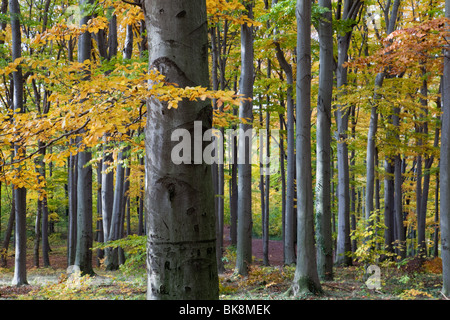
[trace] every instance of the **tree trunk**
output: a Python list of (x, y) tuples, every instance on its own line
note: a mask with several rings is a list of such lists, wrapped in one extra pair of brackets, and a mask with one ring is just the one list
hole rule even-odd
[(286, 97), (286, 113), (287, 117), (286, 121), (287, 139), (287, 159), (286, 182), (286, 197), (285, 208), (284, 231), (284, 264), (289, 265), (294, 265), (296, 260), (295, 247), (296, 238), (295, 225), (295, 211), (294, 207), (295, 189), (294, 181), (296, 172), (295, 167), (295, 120), (294, 113), (293, 88), (294, 84), (292, 66), (287, 62), (279, 44), (275, 42), (276, 55), (279, 63), (286, 75), (287, 86)]
[(1, 267), (6, 269), (7, 265), (7, 254), (13, 229), (14, 228), (15, 216), (15, 207), (14, 190), (14, 186), (12, 186), (13, 190), (13, 196), (11, 200), (11, 208), (10, 215), (8, 221), (7, 227), (5, 231), (4, 238), (0, 255)]
[(69, 205), (68, 222), (67, 257), (67, 262), (68, 266), (74, 265), (75, 261), (76, 245), (77, 223), (77, 193), (76, 186), (78, 174), (77, 173), (77, 163), (78, 155), (70, 155), (68, 163), (68, 201)]
[(297, 18), (297, 115), (296, 149), (297, 181), (297, 261), (295, 274), (292, 289), (295, 296), (305, 293), (310, 293), (317, 294), (322, 291), (318, 276), (316, 258), (316, 250), (314, 240), (314, 209), (312, 183), (311, 150), (311, 7), (312, 5), (310, 0), (297, 0), (296, 14)]
[[(199, 135), (212, 127), (212, 111), (210, 102), (184, 100), (179, 102), (177, 109), (168, 109), (167, 104), (153, 98), (148, 101), (148, 117), (145, 131), (146, 143), (146, 186), (147, 248), (148, 299), (202, 299), (209, 300), (218, 298), (218, 280), (216, 256), (214, 197), (212, 185), (211, 166), (203, 162), (192, 164), (175, 164), (171, 159), (170, 151), (175, 145), (171, 138), (174, 129), (185, 130)], [(204, 0), (146, 0), (145, 5), (149, 50), (149, 61), (150, 69), (156, 69), (165, 76), (168, 82), (177, 84), (181, 87), (192, 86), (208, 87), (208, 45), (206, 4)], [(194, 149), (200, 147), (202, 143), (201, 139), (194, 139)], [(200, 129), (194, 121), (201, 121)]]
[[(440, 163), (440, 182), (441, 186), (440, 197), (440, 209), (441, 215), (440, 219), (441, 241), (441, 255), (443, 266), (443, 284), (442, 293), (446, 296), (450, 296), (450, 52), (448, 46), (444, 52), (444, 63), (442, 92), (443, 96), (442, 101), (442, 121), (441, 144), (440, 154), (441, 158)], [(450, 19), (450, 0), (445, 0), (445, 17)], [(450, 28), (447, 24), (445, 28)]]
[[(335, 114), (337, 126), (337, 166), (338, 172), (337, 187), (338, 209), (338, 230), (335, 260), (336, 264), (346, 266), (351, 265), (352, 259), (346, 253), (351, 251), (350, 230), (350, 197), (349, 192), (350, 188), (349, 175), (349, 163), (347, 139), (348, 121), (349, 112), (345, 110), (345, 106), (338, 106)], [(342, 34), (338, 34), (338, 40), (337, 44), (338, 48), (338, 61), (336, 73), (337, 86), (338, 90), (344, 88), (347, 83), (348, 68), (344, 65), (348, 60), (348, 52), (353, 28), (347, 32)], [(345, 20), (349, 22), (356, 19), (362, 4), (361, 0), (345, 0), (342, 15), (340, 7), (337, 11), (337, 19)]]
[(42, 208), (41, 204), (42, 200), (38, 199), (37, 204), (37, 209), (35, 223), (35, 229), (34, 250), (34, 266), (37, 268), (41, 267), (40, 266), (40, 260), (39, 256), (40, 256), (39, 252), (40, 246), (41, 228), (41, 224)]
[[(107, 241), (112, 241), (120, 239), (122, 237), (121, 230), (121, 224), (123, 224), (124, 206), (125, 199), (124, 194), (125, 168), (122, 162), (126, 159), (125, 155), (128, 151), (128, 148), (123, 149), (125, 150), (120, 151), (117, 159), (117, 163), (113, 201), (112, 214), (111, 218)], [(119, 266), (119, 248), (115, 248), (106, 251), (106, 270), (117, 270)]]
[[(247, 134), (252, 128), (252, 124), (253, 116), (252, 112), (253, 106), (252, 101), (245, 100), (241, 104), (239, 110), (239, 118), (248, 120), (248, 123), (240, 123), (239, 127), (238, 158), (238, 228), (237, 245), (236, 272), (241, 275), (247, 275), (249, 266), (252, 262), (252, 197), (251, 164), (251, 137), (247, 139)], [(254, 79), (253, 52), (253, 27), (246, 24), (241, 24), (241, 69), (240, 92), (244, 98), (253, 98), (253, 83)], [(245, 1), (245, 6), (248, 11), (248, 17), (253, 19), (253, 1)]]
[[(26, 189), (23, 187), (14, 188), (15, 208), (15, 261), (14, 276), (12, 282), (13, 285), (19, 286), (27, 284), (26, 259)], [(10, 0), (9, 5), (11, 18), (12, 48), (12, 61), (21, 58), (21, 36), (20, 13), (20, 8), (18, 0)], [(13, 109), (15, 113), (23, 113), (23, 80), (21, 67), (19, 65), (13, 73), (13, 81), (14, 85), (13, 98)], [(23, 157), (25, 150), (18, 145), (14, 145), (14, 155), (16, 159)], [(20, 163), (16, 168), (20, 172)]]
[[(218, 163), (213, 163), (213, 181), (215, 192), (216, 224), (216, 234), (217, 238), (216, 247), (218, 271), (219, 273), (223, 273), (225, 271), (223, 261), (222, 262), (223, 253), (224, 209), (224, 166), (222, 161)], [(212, 50), (211, 48), (212, 56), (212, 78), (213, 90), (218, 90), (219, 88), (218, 71), (220, 55), (219, 54), (220, 50), (218, 40), (218, 35), (220, 32), (218, 27), (212, 27), (210, 30), (211, 42)], [(215, 139), (215, 143), (221, 143), (223, 148), (223, 139)], [(216, 102), (214, 99), (213, 103), (215, 111), (217, 109)], [(223, 128), (219, 128), (221, 132), (223, 138)]]
[[(90, 163), (92, 156), (91, 152), (86, 149), (78, 153), (77, 166), (77, 183), (76, 187), (77, 193), (77, 232), (75, 262), (76, 270), (79, 270), (83, 274), (94, 274), (92, 266), (92, 247), (93, 241), (92, 218), (93, 213), (92, 208), (93, 203), (92, 190), (92, 167)], [(91, 34), (87, 31), (80, 35), (78, 45), (78, 62), (83, 62), (91, 58)], [(90, 18), (89, 16), (83, 16), (83, 10), (81, 11), (82, 17), (80, 21), (80, 26), (87, 23)], [(83, 7), (88, 0), (80, 0), (80, 6)], [(84, 148), (81, 144), (79, 148)]]
[(333, 277), (333, 249), (331, 223), (331, 112), (333, 81), (333, 36), (332, 23), (331, 0), (319, 0), (319, 6), (330, 10), (322, 15), (319, 26), (320, 56), (319, 90), (317, 106), (317, 135), (316, 152), (317, 156), (316, 175), (316, 186), (315, 190), (316, 196), (316, 226), (317, 248), (317, 260), (319, 276), (325, 280), (331, 280)]

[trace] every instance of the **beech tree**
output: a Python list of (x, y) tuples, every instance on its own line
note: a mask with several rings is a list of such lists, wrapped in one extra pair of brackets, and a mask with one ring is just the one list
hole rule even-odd
[[(93, 236), (92, 223), (93, 215), (92, 208), (93, 204), (92, 185), (92, 167), (90, 163), (92, 156), (91, 152), (85, 149), (86, 147), (79, 143), (79, 147), (85, 150), (77, 154), (77, 182), (76, 186), (77, 194), (77, 224), (76, 249), (74, 266), (83, 274), (93, 274), (92, 261), (92, 252)], [(90, 59), (91, 55), (91, 33), (85, 30), (80, 36), (78, 42), (78, 62), (84, 62)], [(85, 5), (91, 2), (83, 0), (80, 0), (81, 13), (80, 26), (86, 25), (90, 18), (90, 14)], [(89, 77), (88, 72), (84, 77)]]
[(311, 130), (310, 126), (311, 120), (311, 1), (307, 0), (297, 0), (296, 16), (297, 18), (297, 48), (298, 52), (297, 63), (297, 119), (296, 146), (297, 184), (297, 219), (298, 223), (297, 228), (297, 260), (295, 274), (292, 288), (294, 295), (299, 295), (305, 293), (310, 293), (317, 294), (322, 291), (317, 271), (316, 252), (314, 237), (314, 207), (312, 181), (311, 158)]
[[(194, 134), (194, 121), (201, 121), (201, 135), (212, 126), (212, 109), (209, 102), (183, 100), (178, 103), (177, 109), (167, 107), (167, 103), (151, 98), (148, 102), (148, 117), (145, 131), (146, 157), (146, 199), (147, 235), (148, 299), (218, 299), (218, 280), (216, 259), (214, 198), (212, 185), (211, 166), (199, 161), (193, 164), (174, 164), (170, 157), (174, 142), (170, 139), (174, 129), (183, 129)], [(206, 4), (204, 0), (183, 1), (179, 0), (153, 0), (144, 2), (149, 46), (149, 60), (150, 72), (156, 70), (166, 77), (168, 82), (177, 84), (181, 87), (192, 86), (208, 87), (208, 49)], [(196, 139), (192, 142), (197, 150), (203, 151), (201, 139)]]
[[(441, 241), (441, 254), (443, 266), (443, 284), (442, 293), (446, 296), (450, 296), (450, 244), (450, 169), (450, 98), (449, 94), (450, 90), (450, 51), (447, 45), (444, 51), (443, 85), (442, 90), (443, 95), (442, 100), (442, 128), (441, 145), (440, 149), (441, 153), (440, 168), (440, 183), (441, 187), (440, 196), (440, 209), (441, 215), (440, 219)], [(450, 19), (450, 0), (445, 0), (445, 17)]]
[[(237, 249), (236, 272), (242, 275), (247, 275), (249, 266), (252, 262), (252, 213), (251, 180), (252, 176), (251, 171), (251, 137), (249, 138), (247, 133), (252, 129), (253, 113), (253, 105), (251, 100), (244, 100), (239, 109), (239, 117), (247, 122), (239, 124), (238, 160), (240, 159), (238, 163), (238, 220)], [(253, 84), (254, 78), (253, 55), (253, 27), (246, 24), (241, 24), (241, 66), (240, 93), (246, 98), (253, 99)], [(253, 1), (243, 1), (250, 20), (252, 17)]]
[[(15, 260), (14, 277), (12, 281), (13, 285), (19, 286), (27, 284), (26, 259), (26, 188), (22, 186), (15, 186), (13, 194), (15, 205)], [(21, 58), (22, 45), (21, 36), (20, 9), (18, 0), (9, 0), (9, 7), (11, 18), (12, 48), (12, 59), (15, 61)], [(13, 113), (23, 113), (23, 80), (22, 71), (19, 66), (13, 73)], [(18, 142), (14, 146), (14, 156), (18, 159), (23, 158), (25, 150)], [(20, 163), (17, 168), (20, 175)]]

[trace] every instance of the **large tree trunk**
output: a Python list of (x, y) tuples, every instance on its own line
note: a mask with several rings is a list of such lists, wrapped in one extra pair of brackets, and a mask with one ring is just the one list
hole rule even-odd
[[(145, 131), (146, 145), (146, 185), (147, 247), (148, 299), (218, 299), (218, 279), (216, 257), (214, 198), (212, 185), (211, 166), (199, 161), (194, 164), (176, 164), (172, 161), (170, 150), (177, 144), (170, 139), (174, 130), (186, 130), (192, 134), (201, 134), (212, 127), (212, 110), (210, 102), (182, 100), (176, 109), (168, 109), (166, 103), (151, 98), (148, 102), (148, 117)], [(177, 84), (181, 87), (192, 86), (208, 87), (208, 46), (206, 4), (204, 0), (146, 0), (145, 6), (149, 48), (149, 63), (151, 69), (156, 69), (165, 76), (168, 82)], [(202, 150), (202, 138), (193, 140), (194, 148)], [(200, 126), (193, 123), (201, 120)]]
[(312, 183), (311, 150), (311, 4), (311, 0), (297, 0), (296, 17), (297, 15), (297, 48), (298, 52), (297, 61), (297, 124), (296, 141), (297, 189), (297, 261), (294, 279), (292, 287), (295, 296), (305, 293), (310, 293), (317, 294), (322, 291), (318, 276), (316, 258), (316, 251), (314, 239), (314, 209)]
[[(252, 122), (253, 118), (252, 109), (253, 105), (251, 101), (246, 100), (241, 103), (239, 110), (239, 118), (248, 120), (248, 123), (240, 123), (239, 128), (238, 157), (238, 224), (236, 272), (242, 275), (247, 275), (249, 266), (252, 262), (252, 196), (251, 165), (251, 157), (250, 153), (251, 147), (251, 137), (247, 138), (247, 134), (252, 128)], [(243, 24), (241, 27), (241, 69), (240, 92), (245, 98), (253, 98), (253, 82), (254, 78), (253, 53), (253, 27)], [(253, 18), (253, 1), (246, 1), (245, 4), (249, 18)]]
[[(14, 276), (12, 282), (13, 285), (19, 286), (27, 284), (26, 259), (26, 188), (22, 187), (14, 188), (15, 210), (15, 263)], [(10, 0), (9, 4), (11, 19), (12, 47), (12, 61), (21, 58), (21, 44), (20, 8), (18, 0)], [(13, 109), (15, 113), (19, 113), (23, 112), (23, 80), (21, 67), (19, 65), (13, 73), (13, 81), (14, 85), (13, 98)], [(24, 150), (18, 145), (14, 145), (14, 155), (16, 159), (23, 157)], [(15, 169), (20, 170), (20, 165)]]
[(68, 162), (68, 203), (69, 207), (68, 218), (67, 255), (67, 262), (68, 266), (72, 266), (75, 262), (76, 244), (77, 222), (77, 193), (76, 189), (77, 179), (77, 161), (78, 155), (70, 155)]

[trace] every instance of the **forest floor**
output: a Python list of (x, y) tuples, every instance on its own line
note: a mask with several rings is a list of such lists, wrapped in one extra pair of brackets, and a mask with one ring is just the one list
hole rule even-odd
[[(51, 268), (33, 268), (32, 248), (29, 249), (27, 276), (29, 285), (20, 287), (11, 286), (11, 282), (14, 274), (13, 265), (15, 260), (9, 256), (7, 268), (0, 268), (0, 300), (143, 300), (146, 296), (146, 279), (145, 270), (133, 275), (125, 274), (122, 270), (114, 271), (106, 271), (101, 267), (94, 267), (96, 275), (81, 277), (67, 275), (66, 248), (62, 246), (53, 246), (50, 255)], [(412, 259), (400, 265), (380, 269), (381, 288), (374, 290), (368, 288), (363, 279), (363, 270), (358, 266), (334, 268), (334, 280), (322, 282), (323, 295), (318, 296), (305, 296), (300, 299), (314, 300), (447, 300), (441, 293), (442, 275), (439, 266), (440, 261), (435, 259), (425, 263)], [(271, 240), (269, 246), (269, 258), (270, 266), (262, 266), (262, 239), (253, 239), (254, 262), (247, 277), (236, 276), (233, 271), (237, 251), (225, 241), (226, 248), (223, 259), (226, 271), (220, 275), (220, 300), (256, 300), (273, 299), (277, 300), (292, 299), (287, 293), (294, 277), (295, 267), (282, 265), (282, 245), (280, 241)], [(97, 260), (94, 256), (94, 265), (97, 266)]]

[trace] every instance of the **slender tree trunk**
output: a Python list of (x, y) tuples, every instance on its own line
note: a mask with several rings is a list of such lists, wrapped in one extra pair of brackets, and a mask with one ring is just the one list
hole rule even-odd
[(317, 156), (316, 175), (316, 186), (315, 190), (316, 196), (316, 226), (317, 248), (317, 260), (319, 276), (325, 280), (331, 280), (333, 277), (333, 253), (331, 223), (331, 114), (331, 110), (333, 83), (333, 36), (332, 23), (331, 0), (319, 0), (319, 6), (330, 10), (323, 14), (319, 26), (320, 56), (319, 90), (317, 110), (317, 134), (316, 152)]
[[(125, 200), (124, 195), (125, 168), (122, 162), (126, 159), (125, 155), (128, 151), (128, 148), (123, 149), (125, 150), (120, 151), (117, 160), (117, 164), (115, 182), (113, 201), (112, 213), (108, 235), (107, 241), (117, 240), (121, 238), (121, 225), (123, 220), (122, 217), (124, 213), (123, 209)], [(119, 266), (119, 248), (115, 248), (107, 251), (106, 260), (106, 270), (117, 270)]]
[[(251, 138), (246, 135), (252, 128), (252, 122), (253, 118), (252, 109), (253, 105), (251, 101), (246, 100), (241, 103), (239, 110), (239, 118), (248, 120), (248, 123), (240, 123), (239, 128), (238, 159), (238, 228), (237, 245), (236, 272), (241, 275), (247, 275), (249, 266), (252, 262), (252, 190), (250, 149), (251, 151)], [(253, 83), (254, 79), (253, 52), (253, 27), (243, 23), (241, 26), (241, 69), (240, 92), (245, 98), (253, 98)], [(249, 18), (253, 18), (253, 1), (245, 1), (245, 6), (248, 11)]]
[[(147, 125), (145, 130), (146, 146), (146, 184), (147, 248), (148, 299), (218, 299), (218, 279), (216, 255), (214, 196), (212, 185), (211, 166), (201, 161), (194, 160), (195, 164), (175, 164), (172, 160), (170, 151), (176, 144), (171, 138), (174, 129), (185, 130), (202, 134), (212, 127), (212, 111), (210, 102), (184, 100), (179, 102), (177, 109), (168, 109), (166, 103), (153, 99), (149, 99)], [(181, 87), (192, 86), (208, 86), (208, 48), (206, 2), (202, 0), (146, 0), (145, 10), (149, 48), (149, 65), (163, 74), (168, 82), (177, 84)], [(193, 141), (195, 151), (202, 145), (201, 138)], [(202, 121), (201, 126), (196, 125), (194, 121)]]
[(40, 247), (41, 227), (41, 222), (42, 210), (41, 201), (42, 200), (38, 199), (37, 204), (37, 208), (35, 224), (35, 230), (34, 251), (34, 266), (37, 268), (41, 267), (40, 266), (40, 256), (39, 251)]
[(294, 83), (292, 67), (286, 60), (279, 43), (275, 43), (276, 55), (279, 63), (286, 75), (286, 79), (288, 87), (286, 93), (286, 113), (287, 117), (286, 121), (287, 139), (287, 159), (286, 182), (286, 194), (284, 228), (284, 264), (289, 265), (295, 264), (296, 259), (295, 248), (296, 237), (295, 226), (295, 211), (294, 207), (295, 189), (294, 181), (296, 172), (295, 167), (295, 120), (294, 113), (293, 88)]
[[(338, 209), (338, 216), (337, 241), (335, 259), (336, 265), (351, 265), (352, 259), (346, 253), (351, 251), (350, 230), (350, 197), (349, 192), (350, 188), (349, 175), (349, 164), (347, 138), (348, 122), (349, 113), (344, 106), (338, 106), (335, 114), (337, 126), (337, 166), (338, 172), (337, 187)], [(337, 88), (340, 89), (344, 88), (347, 83), (348, 68), (344, 65), (348, 60), (348, 52), (353, 28), (349, 31), (343, 34), (338, 34), (338, 40), (337, 45), (338, 49), (337, 68), (336, 72)], [(363, 1), (355, 0), (345, 0), (342, 15), (340, 5), (337, 11), (337, 19), (349, 21), (355, 20)]]
[(74, 265), (75, 261), (76, 245), (77, 223), (77, 198), (76, 183), (78, 174), (77, 173), (77, 163), (78, 155), (70, 155), (68, 163), (68, 200), (69, 204), (68, 223), (68, 230), (67, 253), (67, 260), (68, 266)]
[[(225, 271), (222, 259), (223, 255), (223, 233), (224, 227), (223, 223), (224, 219), (224, 210), (223, 212), (224, 204), (223, 200), (224, 192), (223, 193), (224, 185), (224, 171), (223, 162), (222, 162), (212, 164), (213, 174), (213, 181), (215, 193), (216, 223), (216, 234), (217, 238), (216, 247), (218, 271), (219, 273), (223, 273)], [(212, 78), (213, 90), (219, 90), (219, 81), (218, 76), (220, 44), (218, 42), (218, 35), (220, 32), (218, 27), (212, 27), (210, 30), (211, 43), (212, 49), (211, 48), (212, 58)], [(224, 139), (218, 139), (214, 138), (216, 144), (222, 143)], [(214, 110), (218, 110), (215, 99), (213, 102)], [(223, 130), (221, 127), (222, 136), (223, 138)], [(219, 146), (219, 148), (224, 146)]]
[(384, 197), (385, 201), (384, 206), (384, 222), (386, 229), (384, 235), (384, 243), (387, 251), (393, 252), (394, 238), (394, 197), (395, 193), (394, 190), (395, 159), (391, 157), (386, 157), (384, 164), (385, 171), (384, 186)]
[(13, 231), (15, 219), (15, 207), (14, 190), (14, 186), (12, 186), (13, 190), (13, 196), (11, 200), (11, 209), (8, 221), (7, 227), (5, 231), (4, 238), (0, 255), (1, 260), (1, 267), (6, 268), (7, 264), (7, 255), (11, 237)]
[[(90, 163), (92, 156), (91, 152), (86, 149), (78, 153), (77, 166), (77, 184), (76, 188), (77, 192), (77, 235), (75, 261), (74, 265), (83, 274), (94, 274), (92, 266), (92, 247), (93, 241), (92, 218), (93, 214), (92, 179), (92, 167)], [(80, 35), (78, 45), (78, 62), (83, 62), (91, 58), (91, 34), (87, 31)], [(82, 17), (80, 21), (80, 26), (87, 23), (90, 17), (88, 16), (83, 16), (83, 10), (81, 11)], [(80, 0), (80, 6), (83, 7), (88, 0)]]
[[(283, 245), (285, 242), (285, 233), (286, 225), (285, 221), (286, 211), (286, 183), (285, 164), (285, 160), (284, 139), (282, 133), (280, 136), (279, 148), (280, 150), (280, 168), (281, 190), (281, 205), (282, 227), (282, 235)], [(279, 113), (280, 125), (280, 131), (281, 133), (284, 129), (283, 121), (284, 122), (283, 114)], [(284, 256), (284, 249), (283, 251), (283, 258)]]
[[(15, 208), (15, 263), (14, 276), (12, 282), (13, 285), (19, 286), (27, 284), (26, 259), (26, 188), (22, 187), (14, 188)], [(12, 48), (12, 59), (13, 61), (21, 57), (22, 44), (21, 39), (20, 8), (18, 0), (10, 0), (9, 5), (11, 18)], [(23, 113), (23, 80), (21, 67), (19, 65), (13, 73), (13, 81), (14, 85), (13, 98), (13, 109), (15, 113)], [(17, 160), (23, 157), (25, 150), (18, 145), (14, 145), (14, 155)], [(20, 164), (15, 168), (20, 171)]]
[(382, 86), (384, 80), (385, 74), (383, 73), (378, 73), (375, 80), (375, 86), (374, 101), (371, 109), (371, 113), (367, 141), (366, 164), (366, 189), (365, 212), (365, 218), (367, 222), (374, 211), (374, 197), (375, 175), (375, 157), (376, 145), (375, 138), (378, 127), (378, 115), (377, 111), (378, 107), (378, 101), (380, 98), (378, 91)]
[(310, 0), (297, 0), (296, 14), (297, 20), (297, 48), (298, 52), (297, 61), (297, 124), (296, 141), (297, 189), (297, 261), (295, 274), (292, 289), (295, 296), (305, 293), (310, 293), (317, 294), (322, 291), (318, 276), (316, 258), (316, 250), (314, 240), (314, 209), (312, 183), (311, 150), (311, 8), (312, 4)]
[[(444, 63), (442, 92), (443, 96), (442, 101), (442, 120), (441, 145), (440, 154), (441, 158), (440, 163), (440, 182), (441, 186), (440, 197), (440, 209), (441, 215), (440, 219), (441, 241), (441, 255), (443, 266), (443, 284), (442, 293), (446, 296), (450, 296), (450, 52), (448, 46), (444, 52)], [(450, 0), (445, 0), (445, 17), (449, 19), (450, 17)], [(446, 26), (447, 30), (449, 27), (447, 24)]]

